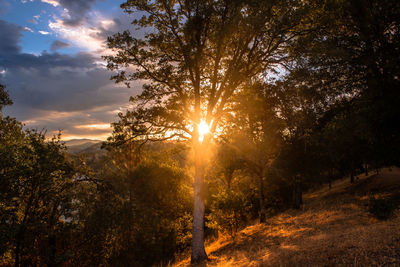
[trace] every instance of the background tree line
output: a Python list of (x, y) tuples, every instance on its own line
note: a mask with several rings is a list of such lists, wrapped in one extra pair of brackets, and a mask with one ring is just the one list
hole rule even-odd
[[(135, 108), (120, 114), (112, 135), (103, 145), (108, 154), (89, 166), (83, 157), (70, 156), (58, 135), (49, 142), (40, 131), (22, 130), (22, 123), (1, 114), (0, 143), (0, 222), (0, 264), (20, 266), (34, 265), (74, 265), (146, 266), (166, 263), (192, 246), (192, 261), (205, 259), (204, 238), (224, 232), (234, 236), (237, 231), (255, 220), (264, 222), (272, 215), (287, 208), (301, 208), (303, 191), (348, 175), (352, 184), (359, 173), (376, 171), (385, 166), (399, 165), (400, 139), (400, 76), (399, 1), (357, 0), (263, 1), (128, 1), (120, 6), (129, 13), (138, 12), (144, 16), (133, 23), (141, 29), (154, 29), (143, 37), (136, 37), (128, 31), (109, 37), (108, 44), (116, 53), (106, 58), (109, 68), (117, 72), (113, 78), (118, 82), (146, 80), (142, 93), (130, 100)], [(0, 108), (12, 103), (2, 85), (0, 89)], [(210, 133), (199, 139), (199, 125), (202, 120), (210, 125)], [(135, 72), (129, 74), (127, 66), (134, 66)]]

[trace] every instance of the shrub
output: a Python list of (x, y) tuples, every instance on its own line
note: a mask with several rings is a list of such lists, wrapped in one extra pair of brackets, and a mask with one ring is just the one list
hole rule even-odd
[(235, 191), (220, 189), (222, 190), (213, 196), (213, 201), (211, 205), (211, 212), (209, 216), (208, 227), (216, 227), (220, 231), (224, 232), (228, 232), (232, 237), (249, 222), (249, 212), (250, 204), (243, 193)]
[(369, 212), (379, 219), (381, 220), (385, 220), (390, 218), (393, 214), (399, 203), (397, 197), (392, 197), (380, 198), (378, 199), (374, 197), (373, 196), (370, 200), (369, 207)]

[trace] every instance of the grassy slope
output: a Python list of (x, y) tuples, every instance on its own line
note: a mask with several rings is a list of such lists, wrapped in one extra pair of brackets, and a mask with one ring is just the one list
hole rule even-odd
[[(362, 175), (354, 185), (350, 185), (348, 179), (335, 182), (331, 190), (325, 187), (315, 192), (304, 194), (304, 208), (298, 211), (290, 210), (272, 218), (265, 224), (256, 224), (243, 230), (233, 239), (223, 236), (217, 240), (207, 245), (206, 250), (210, 258), (208, 262), (199, 266), (400, 266), (400, 213), (398, 209), (392, 218), (386, 221), (380, 221), (374, 218), (368, 211), (369, 196), (380, 197), (400, 191), (400, 169), (395, 168), (391, 171), (386, 169), (378, 175), (374, 174), (367, 177)], [(176, 264), (175, 266), (188, 266), (189, 258)]]

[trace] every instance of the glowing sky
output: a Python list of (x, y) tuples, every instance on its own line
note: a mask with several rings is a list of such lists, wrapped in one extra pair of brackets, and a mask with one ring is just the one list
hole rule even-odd
[(0, 0), (0, 82), (6, 86), (15, 105), (5, 108), (5, 114), (15, 117), (29, 128), (46, 129), (49, 135), (63, 129), (63, 139), (80, 138), (89, 138), (104, 139), (111, 131), (109, 124), (116, 120), (116, 114), (126, 108), (129, 97), (140, 91), (140, 85), (134, 85), (129, 89), (122, 85), (117, 85), (109, 79), (112, 73), (107, 70), (101, 56), (109, 53), (105, 48), (106, 37), (116, 32), (128, 29), (132, 18), (122, 12), (119, 6), (124, 0)]

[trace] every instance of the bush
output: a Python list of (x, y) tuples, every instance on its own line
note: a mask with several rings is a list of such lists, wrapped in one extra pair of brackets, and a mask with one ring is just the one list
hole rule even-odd
[(373, 196), (370, 200), (369, 207), (369, 212), (379, 219), (381, 220), (385, 220), (390, 218), (393, 214), (399, 203), (398, 201), (398, 197), (396, 195), (395, 197), (391, 197), (381, 198), (378, 199), (374, 197)]
[(221, 189), (222, 190), (213, 196), (213, 200), (211, 204), (211, 212), (208, 217), (208, 222), (207, 227), (214, 228), (220, 231), (229, 233), (230, 236), (235, 236), (237, 232), (241, 229), (246, 226), (250, 218), (249, 213), (250, 215), (249, 209), (251, 205), (245, 195), (241, 192)]

